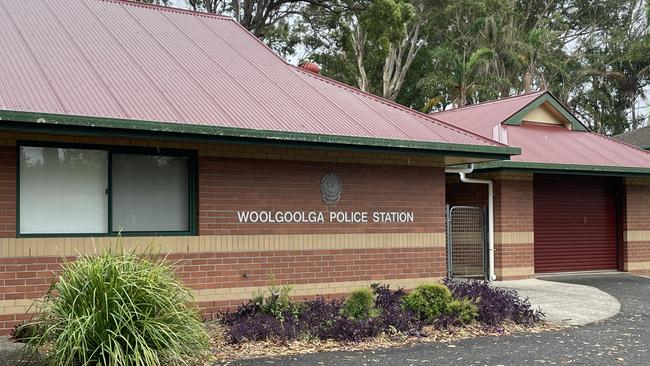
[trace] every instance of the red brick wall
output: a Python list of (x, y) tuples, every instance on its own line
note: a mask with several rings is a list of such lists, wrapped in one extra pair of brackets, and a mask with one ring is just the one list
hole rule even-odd
[[(290, 284), (291, 285), (353, 281), (381, 281), (398, 279), (444, 277), (446, 259), (444, 247), (434, 249), (428, 248), (410, 248), (292, 251), (172, 254), (168, 258), (175, 263), (178, 275), (189, 288), (197, 290)], [(53, 276), (60, 271), (63, 259), (56, 257), (39, 257), (35, 258), (0, 258), (0, 300), (31, 299), (40, 297), (48, 290)], [(217, 301), (201, 302), (201, 307), (206, 317), (243, 301), (240, 299), (231, 301)], [(27, 316), (19, 314), (0, 316), (0, 333), (7, 331)]]
[(0, 146), (0, 237), (15, 237), (16, 233), (16, 148)]
[(623, 247), (623, 258), (625, 268), (634, 273), (646, 275), (650, 275), (650, 238), (647, 233), (650, 232), (650, 180), (640, 181), (630, 180), (625, 187), (625, 201), (623, 211), (623, 224), (628, 240), (624, 240)]
[[(506, 175), (500, 173), (491, 175), (470, 175), (471, 178), (486, 179), (492, 179), (494, 186), (494, 204), (495, 246), (495, 270), (500, 279), (511, 279), (528, 278), (532, 276), (532, 270), (522, 275), (522, 268), (532, 268), (534, 264), (534, 248), (532, 242), (520, 243), (515, 242), (499, 243), (500, 233), (510, 233), (533, 232), (533, 184), (531, 175)], [(488, 195), (488, 186), (483, 184), (469, 184), (461, 183), (457, 175), (446, 175), (446, 203), (452, 205), (465, 205), (487, 207)]]
[(534, 227), (533, 204), (533, 180), (511, 179), (504, 177), (495, 180), (494, 191), (495, 197), (495, 226), (497, 232), (532, 232)]
[(446, 204), (453, 206), (470, 206), (487, 207), (488, 203), (488, 188), (486, 184), (469, 184), (460, 182), (458, 174), (446, 174)]
[[(200, 157), (198, 191), (199, 235), (260, 234), (338, 234), (393, 233), (444, 233), (444, 174), (442, 168), (355, 164)], [(184, 283), (197, 290), (289, 284), (293, 285), (361, 281), (378, 281), (442, 277), (445, 273), (445, 249), (437, 243), (425, 248), (402, 242), (390, 248), (331, 250), (209, 252), (171, 255), (169, 259), (177, 261), (177, 270)], [(409, 211), (414, 213), (414, 223), (308, 224), (239, 224), (236, 219), (237, 210), (302, 211)], [(37, 299), (44, 294), (54, 273), (60, 270), (62, 259), (50, 256), (0, 258), (0, 300)], [(16, 159), (14, 147), (0, 148), (0, 237), (15, 237), (16, 191)], [(339, 204), (325, 205), (321, 199), (320, 182), (322, 175), (334, 171), (342, 180), (343, 192)], [(200, 305), (207, 316), (242, 300), (202, 301)], [(28, 316), (23, 314), (0, 315), (0, 330), (6, 331)]]
[[(199, 163), (199, 230), (201, 235), (238, 234), (373, 233), (444, 232), (444, 174), (442, 168), (431, 168), (400, 166), (385, 166), (292, 161), (232, 159), (201, 157)], [(238, 224), (236, 211), (258, 211), (410, 211), (414, 213), (414, 223), (377, 224), (372, 222), (361, 224), (303, 224)], [(342, 179), (342, 199), (334, 205), (326, 205), (321, 198), (320, 187), (321, 178), (332, 170)]]
[[(504, 176), (494, 180), (494, 209), (495, 233), (534, 232), (533, 193), (533, 181), (522, 177), (510, 176)], [(532, 272), (525, 274), (519, 273), (513, 274), (507, 269), (524, 268), (534, 268), (534, 248), (533, 243), (495, 243), (495, 268), (503, 270), (504, 275), (499, 279), (513, 279), (528, 278), (532, 276)]]

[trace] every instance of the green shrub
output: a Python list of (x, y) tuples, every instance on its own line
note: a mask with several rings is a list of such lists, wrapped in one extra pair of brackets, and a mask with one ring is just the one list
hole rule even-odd
[(433, 321), (446, 312), (447, 307), (452, 300), (452, 296), (450, 290), (445, 286), (441, 284), (422, 284), (415, 289), (410, 293), (403, 297), (403, 306), (412, 311), (419, 316), (421, 320), (429, 322)]
[(372, 318), (378, 316), (379, 312), (375, 307), (375, 297), (372, 291), (366, 288), (355, 290), (344, 303), (341, 310), (341, 314), (349, 318), (360, 320)]
[(269, 294), (266, 297), (264, 292), (260, 292), (255, 295), (252, 300), (253, 303), (259, 305), (262, 313), (272, 316), (281, 321), (287, 313), (297, 316), (299, 312), (299, 305), (291, 300), (290, 293), (292, 287), (288, 285), (279, 287), (275, 285), (271, 285), (268, 290)]
[(475, 320), (479, 316), (478, 308), (477, 304), (468, 299), (455, 299), (450, 302), (447, 307), (447, 314), (452, 316), (456, 318), (460, 323), (464, 324), (468, 324)]
[(132, 253), (116, 255), (108, 253), (98, 256), (80, 258), (76, 261), (63, 264), (62, 272), (38, 310), (42, 314), (35, 325), (43, 328), (43, 333), (29, 339), (29, 343), (36, 348), (47, 346), (51, 365), (145, 366), (167, 364), (185, 364), (188, 359), (204, 352), (209, 347), (209, 339), (196, 308), (188, 305), (193, 303), (192, 293), (175, 278), (170, 264), (166, 263), (164, 258), (149, 260)]

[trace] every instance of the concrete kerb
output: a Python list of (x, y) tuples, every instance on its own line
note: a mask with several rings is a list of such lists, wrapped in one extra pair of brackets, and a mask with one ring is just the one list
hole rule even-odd
[(546, 316), (546, 320), (552, 323), (574, 325), (584, 325), (605, 320), (614, 316), (620, 312), (621, 306), (618, 300), (612, 296), (599, 289), (589, 286), (533, 279), (526, 280), (506, 281), (496, 281), (491, 283), (495, 286), (512, 289), (523, 297), (527, 297), (534, 307), (539, 307)]

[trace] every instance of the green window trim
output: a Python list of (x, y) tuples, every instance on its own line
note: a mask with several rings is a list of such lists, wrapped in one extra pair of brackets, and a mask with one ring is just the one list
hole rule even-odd
[[(197, 194), (198, 188), (198, 175), (197, 152), (192, 150), (148, 148), (144, 147), (129, 147), (95, 144), (60, 143), (56, 142), (20, 140), (16, 145), (16, 238), (44, 238), (67, 237), (115, 237), (120, 236), (127, 237), (150, 236), (193, 236), (198, 235), (198, 198)], [(59, 148), (93, 149), (108, 151), (108, 180), (107, 233), (30, 233), (22, 234), (20, 230), (20, 175), (20, 149), (24, 146)], [(112, 190), (112, 154), (129, 154), (156, 155), (183, 157), (188, 158), (188, 220), (189, 230), (185, 231), (113, 231), (112, 226)]]

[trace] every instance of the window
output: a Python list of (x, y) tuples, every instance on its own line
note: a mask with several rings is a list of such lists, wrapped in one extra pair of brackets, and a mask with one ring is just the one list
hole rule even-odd
[(131, 151), (122, 151), (118, 149), (97, 149), (93, 148), (30, 146), (20, 146), (19, 161), (19, 234), (24, 235), (71, 234), (84, 235), (90, 234), (143, 233), (192, 233), (192, 160), (190, 155), (177, 152), (163, 152), (152, 154), (137, 150)]
[(187, 214), (189, 209), (188, 162), (187, 157), (179, 157), (151, 155), (113, 154), (112, 162), (113, 192), (112, 198), (113, 208), (113, 231), (189, 231), (189, 218)]

